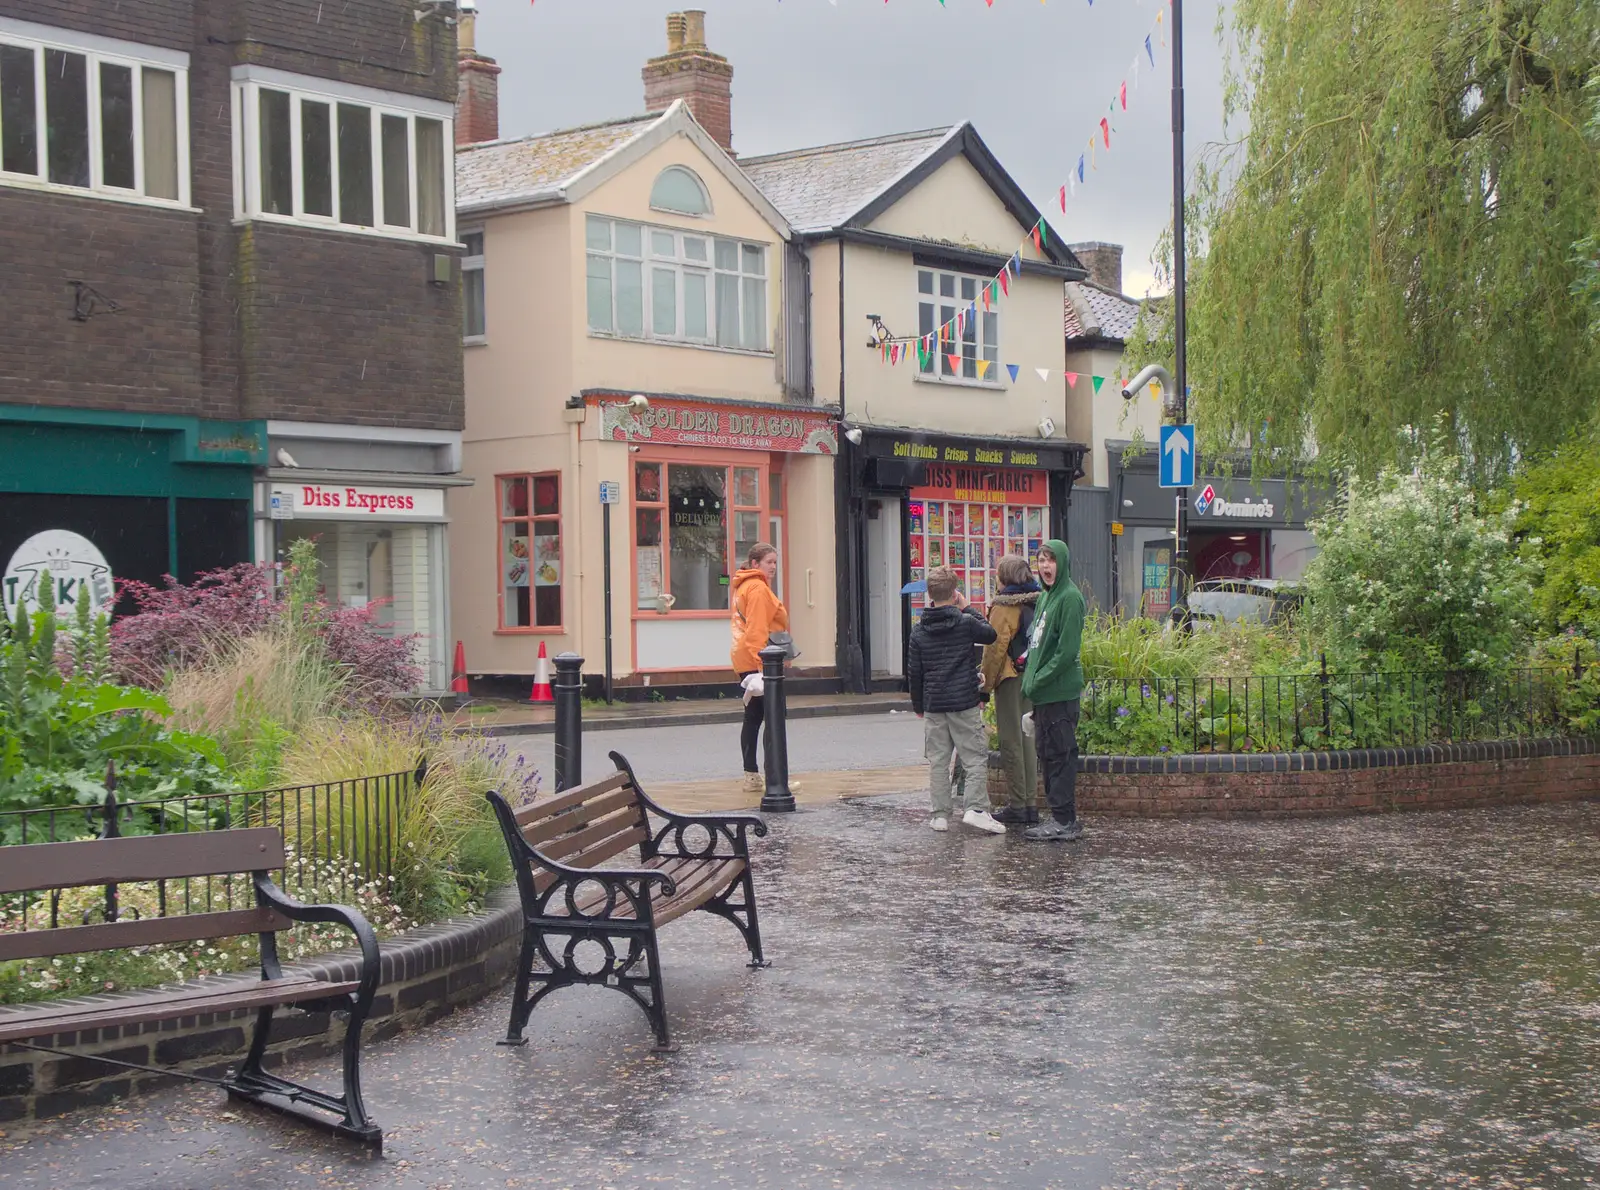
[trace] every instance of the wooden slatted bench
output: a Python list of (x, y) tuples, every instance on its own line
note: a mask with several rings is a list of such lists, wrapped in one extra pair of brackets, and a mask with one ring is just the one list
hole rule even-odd
[[(255, 907), (0, 933), (0, 961), (42, 958), (176, 942), (194, 942), (258, 933), (262, 979), (164, 987), (130, 995), (56, 1001), (0, 1008), (0, 1042), (142, 1070), (157, 1068), (67, 1052), (33, 1042), (57, 1034), (134, 1025), (250, 1008), (257, 1012), (251, 1045), (239, 1068), (218, 1082), (229, 1095), (299, 1117), (381, 1150), (382, 1133), (366, 1114), (359, 1081), (360, 1034), (379, 981), (379, 951), (373, 931), (359, 911), (339, 905), (303, 905), (285, 895), (268, 877), (286, 861), (282, 834), (274, 827), (251, 828), (0, 847), (0, 896), (89, 886), (180, 880), (249, 873)], [(343, 1046), (343, 1095), (327, 1094), (263, 1071), (262, 1064), (274, 1012), (279, 1006), (350, 1013)], [(284, 972), (278, 958), (275, 934), (298, 922), (339, 923), (353, 930), (362, 954), (359, 980), (330, 982)], [(178, 1071), (155, 1070), (195, 1078)]]
[[(746, 831), (765, 837), (766, 823), (756, 814), (682, 814), (661, 807), (641, 789), (628, 761), (618, 752), (609, 753), (617, 771), (602, 780), (514, 810), (495, 792), (488, 793), (509, 849), (522, 903), (524, 932), (506, 1045), (525, 1045), (523, 1033), (535, 1004), (559, 987), (594, 983), (621, 991), (642, 1007), (655, 1033), (658, 1050), (671, 1050), (657, 943), (658, 928), (696, 909), (726, 918), (741, 932), (755, 969), (764, 965)], [(584, 940), (599, 943), (603, 954), (581, 963), (577, 948)], [(616, 866), (625, 856), (636, 861), (628, 866)]]

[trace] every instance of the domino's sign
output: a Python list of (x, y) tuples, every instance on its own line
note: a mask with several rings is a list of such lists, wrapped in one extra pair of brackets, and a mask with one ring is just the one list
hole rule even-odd
[(104, 556), (89, 539), (68, 530), (47, 530), (30, 537), (14, 552), (0, 580), (0, 593), (7, 618), (14, 620), (19, 603), (32, 614), (39, 610), (42, 581), (47, 572), (59, 618), (69, 619), (75, 616), (78, 603), (87, 601), (91, 614), (110, 613), (115, 601), (113, 576)]
[(1197, 513), (1203, 517), (1215, 500), (1216, 496), (1215, 489), (1211, 484), (1207, 484), (1194, 501), (1194, 506)]

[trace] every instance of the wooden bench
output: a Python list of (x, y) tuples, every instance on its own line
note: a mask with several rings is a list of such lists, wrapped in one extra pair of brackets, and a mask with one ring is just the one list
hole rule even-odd
[[(0, 1009), (0, 1042), (51, 1053), (67, 1053), (29, 1039), (247, 1009), (257, 1011), (253, 1037), (243, 1063), (225, 1078), (211, 1079), (109, 1059), (93, 1059), (113, 1065), (218, 1083), (230, 1096), (294, 1115), (381, 1150), (382, 1133), (365, 1112), (359, 1081), (360, 1033), (379, 981), (379, 951), (373, 930), (356, 909), (332, 905), (304, 905), (286, 896), (268, 877), (286, 861), (282, 835), (277, 828), (267, 827), (0, 847), (0, 895), (91, 886), (250, 874), (254, 906), (0, 934), (0, 962), (259, 934), (262, 979), (170, 986), (128, 995), (47, 1002)], [(343, 1048), (343, 1095), (331, 1095), (264, 1072), (262, 1064), (275, 1008), (291, 1005), (306, 1011), (348, 1011)], [(284, 973), (277, 954), (276, 934), (297, 922), (339, 923), (353, 930), (362, 954), (358, 981), (330, 982)]]
[[(556, 988), (594, 983), (620, 990), (642, 1007), (655, 1033), (658, 1050), (671, 1050), (657, 943), (657, 929), (695, 909), (711, 912), (735, 924), (750, 951), (752, 969), (764, 966), (746, 831), (765, 837), (768, 828), (757, 814), (682, 814), (662, 807), (642, 791), (628, 761), (618, 752), (609, 754), (618, 771), (598, 782), (513, 810), (496, 792), (488, 793), (505, 837), (515, 871), (524, 917), (524, 932), (506, 1045), (525, 1045), (523, 1033), (534, 1006)], [(586, 940), (598, 943), (603, 953), (581, 963), (577, 947)], [(628, 866), (615, 866), (625, 856), (636, 861)]]

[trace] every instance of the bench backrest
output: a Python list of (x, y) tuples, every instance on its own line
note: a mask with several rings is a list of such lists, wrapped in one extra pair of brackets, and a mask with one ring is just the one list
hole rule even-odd
[[(648, 841), (650, 834), (644, 810), (627, 773), (618, 771), (598, 782), (519, 809), (514, 816), (522, 837), (546, 856), (569, 866), (584, 868), (599, 867)], [(535, 889), (542, 892), (555, 878), (554, 874), (536, 863), (532, 865)]]
[[(284, 866), (283, 836), (276, 828), (267, 827), (0, 847), (0, 895), (98, 885), (144, 882), (257, 872)], [(13, 933), (0, 933), (0, 961), (226, 937), (287, 929), (293, 923), (274, 910), (252, 907), (244, 909), (188, 914)]]

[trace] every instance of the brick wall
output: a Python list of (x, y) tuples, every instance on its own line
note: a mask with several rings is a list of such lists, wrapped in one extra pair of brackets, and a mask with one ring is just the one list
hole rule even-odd
[[(1078, 807), (1084, 816), (1171, 817), (1307, 817), (1429, 809), (1434, 810), (1586, 800), (1600, 797), (1600, 741), (1579, 739), (1493, 742), (1412, 749), (1388, 749), (1325, 753), (1170, 757), (1090, 757), (1082, 759), (1077, 787)], [(992, 756), (988, 786), (993, 801), (1004, 803), (1005, 779)]]
[[(34, 1043), (73, 1052), (67, 1057), (0, 1045), (0, 1122), (46, 1117), (159, 1089), (181, 1081), (174, 1075), (122, 1070), (89, 1060), (90, 1054), (221, 1078), (241, 1060), (253, 1028), (254, 1010), (234, 1012), (34, 1039)], [(492, 909), (476, 918), (424, 928), (382, 945), (382, 980), (362, 1039), (369, 1044), (431, 1022), (497, 989), (513, 973), (520, 943), (521, 910), (513, 891), (497, 895)], [(344, 1021), (326, 1014), (278, 1010), (266, 1063), (268, 1067), (336, 1054), (343, 1041)], [(330, 979), (357, 979), (354, 959), (334, 956), (302, 967)], [(388, 1123), (383, 1098), (364, 1084), (367, 1107), (381, 1127)]]
[[(248, 62), (452, 103), (457, 88), (455, 31), (436, 18), (415, 22), (413, 0), (140, 0), (0, 0), (0, 15), (190, 52), (190, 145), (193, 212), (176, 212), (101, 199), (0, 188), (0, 254), (11, 270), (0, 292), (0, 401), (224, 418), (263, 417), (446, 429), (463, 427), (458, 287), (431, 285), (433, 253), (455, 249), (327, 231), (260, 225), (235, 228), (230, 70)], [(83, 280), (123, 307), (80, 324), (71, 321), (71, 280)]]

